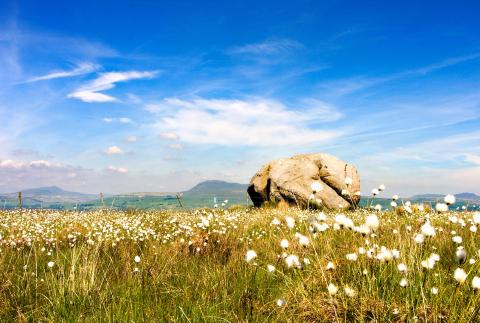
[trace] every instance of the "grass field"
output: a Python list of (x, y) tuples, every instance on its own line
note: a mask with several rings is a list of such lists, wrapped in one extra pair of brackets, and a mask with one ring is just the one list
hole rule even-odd
[(0, 212), (0, 321), (65, 322), (115, 321), (120, 322), (160, 321), (207, 322), (272, 321), (415, 321), (479, 322), (480, 294), (476, 288), (480, 288), (480, 239), (476, 228), (480, 221), (480, 214), (469, 212), (434, 213), (425, 211), (408, 214), (397, 212), (375, 213), (359, 210), (342, 214), (314, 211), (233, 208), (227, 210), (157, 211), (121, 211), (101, 210), (84, 212), (36, 210), (10, 211)]

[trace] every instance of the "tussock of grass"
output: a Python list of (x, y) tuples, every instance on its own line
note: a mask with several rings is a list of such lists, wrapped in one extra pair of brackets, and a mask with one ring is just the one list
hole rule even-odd
[[(425, 212), (408, 215), (391, 212), (379, 214), (380, 228), (372, 234), (364, 235), (349, 229), (333, 230), (336, 213), (327, 214), (328, 229), (324, 232), (311, 233), (310, 222), (318, 213), (293, 209), (248, 209), (236, 208), (231, 210), (163, 211), (92, 211), (88, 212), (20, 211), (0, 212), (0, 321), (210, 321), (288, 321), (292, 322), (345, 321), (430, 321), (471, 322), (479, 319), (480, 297), (471, 286), (472, 277), (480, 274), (478, 233), (469, 231), (473, 222), (471, 213), (456, 213), (457, 223), (447, 220), (455, 213), (437, 214)], [(426, 219), (430, 219), (437, 233), (419, 245), (413, 239)], [(461, 235), (467, 255), (466, 263), (458, 265), (455, 253), (458, 245), (451, 240), (454, 235)], [(399, 250), (400, 258), (382, 262), (374, 258), (382, 247)], [(282, 253), (297, 255), (302, 263), (301, 268), (287, 268)], [(369, 213), (363, 209), (345, 214), (357, 225), (362, 224)], [(441, 257), (432, 270), (426, 270), (421, 264), (433, 252)], [(462, 285), (454, 280), (453, 273), (459, 266), (469, 275)], [(297, 232), (308, 237), (310, 244), (303, 247), (295, 236)], [(247, 263), (245, 256), (247, 250), (255, 250), (258, 257)], [(331, 296), (326, 290), (330, 282), (338, 287), (337, 295)], [(295, 218), (295, 228), (288, 228), (284, 220), (287, 215)], [(285, 251), (280, 248), (280, 239), (289, 239), (289, 246)], [(347, 297), (344, 286), (349, 286), (357, 293), (352, 297)], [(406, 264), (408, 273), (400, 273), (397, 267), (400, 262)], [(373, 259), (358, 251), (360, 247), (373, 252)], [(348, 261), (345, 254), (358, 253), (357, 261)], [(408, 286), (403, 288), (398, 284), (402, 278), (407, 278)], [(329, 260), (335, 264), (335, 270), (326, 270)], [(276, 267), (275, 272), (267, 272), (268, 263)], [(271, 225), (273, 218), (280, 219), (281, 225)], [(277, 306), (277, 299), (285, 299), (285, 305)], [(438, 288), (438, 295), (430, 292), (432, 287)], [(50, 269), (47, 265), (51, 260), (55, 264)], [(310, 264), (303, 263), (304, 258), (310, 259)], [(138, 263), (133, 259), (138, 255), (141, 259)]]

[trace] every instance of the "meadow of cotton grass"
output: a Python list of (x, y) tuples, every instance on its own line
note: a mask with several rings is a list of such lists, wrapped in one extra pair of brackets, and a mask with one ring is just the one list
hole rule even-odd
[(153, 321), (217, 322), (260, 321), (429, 321), (468, 322), (479, 321), (480, 299), (480, 245), (477, 227), (480, 223), (480, 214), (469, 212), (440, 211), (409, 205), (407, 209), (388, 211), (360, 210), (339, 212), (240, 208), (181, 211), (122, 211), (104, 210), (81, 212), (61, 212), (44, 210), (0, 211), (0, 321), (117, 321), (122, 322)]

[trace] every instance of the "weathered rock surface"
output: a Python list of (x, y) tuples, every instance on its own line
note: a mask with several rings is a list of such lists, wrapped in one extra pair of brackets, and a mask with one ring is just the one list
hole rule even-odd
[[(283, 201), (292, 206), (297, 206), (301, 208), (320, 208), (324, 207), (332, 209), (347, 208), (357, 205), (360, 199), (360, 179), (356, 168), (331, 155), (318, 153), (320, 154), (303, 154), (270, 162), (262, 167), (253, 177), (248, 188), (248, 193), (255, 206), (260, 206), (267, 202), (279, 203)], [(314, 191), (315, 185), (315, 181), (321, 184), (321, 190)]]

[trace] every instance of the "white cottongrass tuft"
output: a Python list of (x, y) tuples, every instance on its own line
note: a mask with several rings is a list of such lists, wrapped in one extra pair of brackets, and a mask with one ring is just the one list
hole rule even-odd
[(47, 264), (48, 267), (51, 268), (56, 264), (52, 261), (49, 261)]
[(294, 267), (301, 268), (301, 264), (297, 255), (295, 255), (291, 254), (293, 255), (289, 255), (285, 258), (285, 262), (288, 268)]
[(311, 190), (312, 188), (313, 193), (315, 193), (319, 192), (323, 190), (323, 187), (321, 183), (317, 181), (313, 181), (311, 185)]
[(475, 290), (480, 290), (480, 277), (476, 276), (472, 279), (472, 288)]
[(452, 241), (458, 244), (461, 244), (463, 240), (461, 236), (454, 236), (452, 239)]
[(398, 270), (402, 273), (406, 273), (407, 271), (407, 266), (403, 263), (401, 263), (397, 265)]
[(433, 268), (435, 265), (440, 259), (439, 255), (434, 253), (432, 253), (427, 259), (422, 261), (421, 264), (423, 268), (429, 269), (433, 269)]
[(338, 287), (331, 283), (330, 282), (328, 286), (327, 287), (327, 288), (329, 295), (334, 296), (338, 291)]
[(271, 225), (275, 226), (279, 226), (281, 223), (279, 219), (275, 218), (271, 221)]
[(458, 283), (463, 284), (465, 281), (467, 277), (467, 275), (463, 269), (459, 268), (457, 268), (454, 272), (454, 278)]
[(355, 290), (348, 286), (345, 286), (344, 289), (345, 294), (349, 297), (354, 297), (356, 294)]
[(454, 204), (456, 200), (454, 195), (450, 194), (448, 194), (444, 197), (444, 201), (447, 205), (451, 205)]
[(286, 239), (282, 239), (280, 242), (280, 244), (281, 248), (286, 249), (289, 247), (289, 241)]
[(270, 264), (268, 264), (267, 267), (267, 271), (271, 273), (275, 271), (276, 268), (274, 268), (276, 267)]
[(373, 214), (370, 214), (370, 215), (366, 217), (365, 224), (367, 227), (373, 231), (376, 231), (379, 227), (380, 226), (380, 222), (377, 215)]
[(427, 221), (422, 225), (421, 230), (422, 234), (427, 237), (434, 237), (436, 233), (435, 228), (431, 225), (429, 221)]
[(467, 255), (465, 249), (462, 247), (458, 247), (455, 253), (457, 260), (460, 263), (458, 264), (463, 264), (466, 260)]
[(356, 261), (357, 261), (358, 257), (356, 253), (351, 253), (346, 255), (346, 259), (353, 262)]
[(139, 256), (137, 254), (134, 258), (134, 261), (137, 263), (139, 263), (141, 260)]
[(424, 235), (422, 234), (417, 234), (416, 236), (415, 234), (414, 241), (418, 244), (422, 244), (424, 241)]
[(335, 268), (335, 267), (334, 263), (330, 261), (330, 262), (327, 263), (326, 268), (328, 270), (334, 270)]
[(448, 211), (448, 205), (444, 203), (437, 203), (435, 208), (438, 213), (443, 213)]
[(247, 262), (251, 262), (253, 260), (257, 257), (257, 253), (253, 250), (248, 250), (246, 254), (245, 259)]
[(294, 228), (295, 224), (295, 219), (291, 217), (286, 217), (285, 220), (288, 228), (290, 229)]
[(480, 224), (480, 212), (475, 212), (477, 213), (474, 213), (472, 218), (474, 222), (474, 223), (479, 224)]
[(310, 242), (307, 236), (300, 234), (298, 234), (297, 237), (300, 245), (304, 247), (308, 246)]

